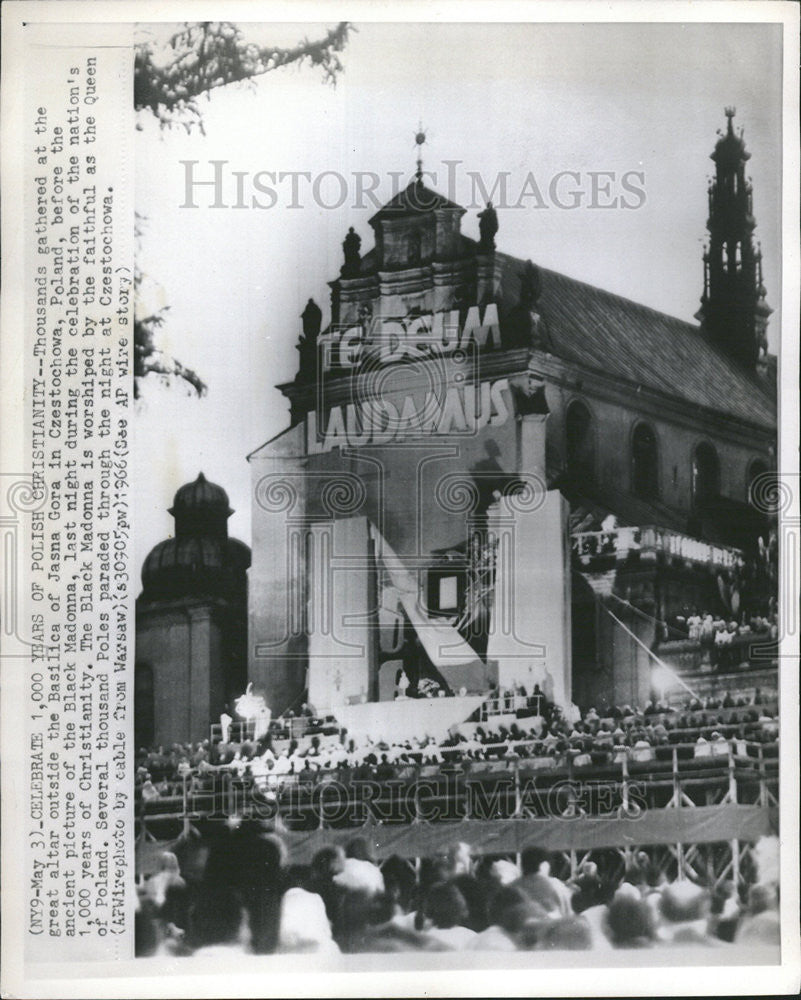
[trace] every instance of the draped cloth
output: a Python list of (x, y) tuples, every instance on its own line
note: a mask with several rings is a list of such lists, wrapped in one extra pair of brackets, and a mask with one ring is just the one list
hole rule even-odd
[[(715, 843), (736, 840), (753, 843), (776, 830), (777, 812), (761, 806), (725, 804), (707, 807), (644, 810), (637, 819), (609, 817), (586, 817), (579, 822), (559, 818), (491, 820), (465, 820), (459, 823), (459, 839), (469, 843), (474, 854), (514, 854), (533, 844), (549, 851), (574, 849), (583, 851), (633, 846)], [(303, 864), (322, 846), (339, 842), (344, 844), (355, 835), (369, 836), (379, 860), (395, 854), (409, 858), (444, 854), (454, 840), (453, 823), (434, 823), (402, 825), (377, 825), (369, 823), (361, 828), (342, 830), (320, 830), (290, 833), (286, 838), (294, 859)]]
[(374, 543), (377, 562), (383, 566), (400, 603), (410, 623), (415, 630), (426, 653), (433, 665), (439, 669), (476, 663), (480, 658), (473, 648), (463, 639), (454, 626), (440, 619), (432, 619), (421, 605), (417, 580), (414, 574), (407, 569), (375, 525), (371, 524), (370, 530)]

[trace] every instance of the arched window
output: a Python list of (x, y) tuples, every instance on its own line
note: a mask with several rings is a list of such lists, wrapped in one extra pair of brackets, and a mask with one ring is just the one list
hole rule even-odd
[(135, 749), (152, 746), (155, 739), (155, 712), (153, 667), (148, 663), (138, 661), (135, 665), (134, 688), (134, 729)]
[(594, 473), (594, 454), (592, 424), (592, 417), (587, 407), (579, 401), (573, 401), (567, 409), (565, 426), (566, 434), (566, 462), (568, 472), (581, 478), (592, 478)]
[(714, 447), (704, 441), (696, 447), (693, 460), (692, 480), (693, 486), (693, 500), (696, 505), (716, 498), (720, 493), (719, 464), (718, 457)]
[[(746, 476), (746, 502), (753, 503), (752, 491), (755, 481), (769, 471), (769, 466), (764, 460), (756, 459), (748, 464)], [(762, 484), (757, 484), (756, 489), (757, 497), (765, 493), (767, 484), (763, 482)]]
[(641, 423), (636, 426), (632, 439), (632, 484), (633, 492), (639, 497), (646, 499), (657, 497), (659, 492), (658, 475), (658, 456), (656, 438), (654, 431), (649, 425)]

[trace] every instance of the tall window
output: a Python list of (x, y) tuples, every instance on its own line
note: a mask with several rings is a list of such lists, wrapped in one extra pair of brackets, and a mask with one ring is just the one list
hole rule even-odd
[(150, 664), (138, 661), (135, 665), (134, 688), (134, 736), (136, 749), (153, 746), (155, 737), (155, 714), (153, 669)]
[(568, 407), (566, 417), (566, 458), (568, 472), (582, 478), (592, 478), (594, 471), (594, 453), (592, 427), (592, 417), (587, 407), (579, 401), (574, 401)]
[(632, 439), (632, 480), (633, 492), (638, 496), (645, 499), (658, 497), (659, 488), (658, 481), (658, 458), (656, 438), (654, 431), (649, 425), (640, 422), (635, 429)]
[[(751, 494), (753, 485), (756, 479), (768, 471), (768, 464), (764, 461), (760, 459), (756, 459), (749, 464), (746, 476), (746, 502), (751, 502), (752, 498)], [(764, 482), (761, 489), (757, 486), (757, 495), (764, 494), (766, 491)]]
[(713, 499), (719, 495), (720, 489), (720, 474), (718, 457), (714, 447), (704, 441), (696, 447), (693, 462), (693, 500), (696, 505)]
[(407, 251), (407, 260), (409, 265), (416, 265), (420, 263), (421, 257), (421, 234), (418, 232), (413, 232), (408, 235), (406, 243)]

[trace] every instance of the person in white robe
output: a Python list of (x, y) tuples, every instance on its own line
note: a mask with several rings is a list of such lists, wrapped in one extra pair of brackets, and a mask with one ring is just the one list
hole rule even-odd
[(221, 738), (221, 742), (225, 744), (229, 743), (230, 732), (230, 728), (234, 718), (225, 710), (220, 716)]

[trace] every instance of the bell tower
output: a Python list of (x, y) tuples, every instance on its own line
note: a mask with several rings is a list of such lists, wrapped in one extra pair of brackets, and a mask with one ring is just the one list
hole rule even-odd
[(754, 249), (753, 234), (756, 224), (753, 213), (752, 184), (745, 174), (745, 165), (751, 154), (745, 150), (742, 128), (737, 134), (733, 128), (734, 107), (725, 108), (728, 129), (720, 137), (711, 156), (715, 164), (715, 176), (708, 186), (709, 216), (707, 222), (709, 244), (704, 253), (704, 286), (700, 309), (696, 317), (713, 340), (730, 355), (749, 368), (755, 368), (761, 354), (767, 350), (766, 330), (771, 308), (767, 305), (762, 277), (762, 255), (759, 245)]

